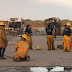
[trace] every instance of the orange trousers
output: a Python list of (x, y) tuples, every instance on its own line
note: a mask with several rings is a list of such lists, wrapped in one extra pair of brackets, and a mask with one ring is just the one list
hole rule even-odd
[(32, 36), (27, 36), (27, 40), (28, 38), (27, 43), (29, 44), (29, 48), (32, 49)]
[(52, 35), (48, 35), (47, 38), (48, 50), (51, 50), (51, 44), (52, 46), (52, 50), (55, 50), (53, 37)]
[(71, 39), (70, 41), (70, 36), (64, 35), (64, 40), (63, 38), (64, 46), (64, 51), (67, 51), (65, 50), (70, 51), (71, 46), (70, 48), (70, 43)]

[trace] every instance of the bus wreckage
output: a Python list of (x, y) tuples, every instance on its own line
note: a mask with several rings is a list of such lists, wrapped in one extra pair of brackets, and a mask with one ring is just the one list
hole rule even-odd
[(9, 34), (12, 35), (22, 35), (24, 32), (24, 19), (20, 18), (10, 18), (9, 23)]

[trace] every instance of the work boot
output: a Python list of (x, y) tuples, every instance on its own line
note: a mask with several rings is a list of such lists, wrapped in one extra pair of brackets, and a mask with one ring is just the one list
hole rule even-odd
[(1, 59), (6, 60), (6, 58), (5, 57), (1, 57)]
[(18, 62), (22, 61), (21, 60), (21, 57), (19, 56), (18, 56), (15, 61)]
[(2, 58), (0, 55), (0, 60)]
[(67, 49), (64, 49), (65, 52), (67, 52)]
[(2, 53), (1, 59), (5, 60), (7, 58), (4, 57), (4, 53)]
[(26, 61), (29, 61), (30, 57), (31, 56), (27, 56)]
[(49, 52), (51, 49), (51, 47), (49, 45), (48, 48)]
[(22, 60), (25, 61), (29, 61), (30, 57), (31, 56), (27, 56)]
[(30, 46), (30, 50), (34, 50), (31, 48)]
[(52, 50), (55, 50), (54, 43), (52, 46)]
[(71, 50), (67, 50), (67, 52), (71, 52)]
[(52, 48), (52, 50), (55, 50), (55, 48)]
[(48, 49), (48, 51), (51, 51), (51, 49)]
[(0, 54), (0, 60), (2, 58)]

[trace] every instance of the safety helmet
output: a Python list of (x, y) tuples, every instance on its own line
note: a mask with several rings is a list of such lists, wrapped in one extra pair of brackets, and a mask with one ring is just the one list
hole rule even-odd
[(70, 22), (67, 22), (66, 24), (67, 26), (71, 26)]
[(26, 39), (27, 39), (27, 35), (25, 34), (23, 34), (22, 37)]
[(35, 47), (36, 50), (40, 50), (40, 47), (38, 46)]
[(6, 25), (2, 22), (0, 22), (0, 26), (4, 26)]

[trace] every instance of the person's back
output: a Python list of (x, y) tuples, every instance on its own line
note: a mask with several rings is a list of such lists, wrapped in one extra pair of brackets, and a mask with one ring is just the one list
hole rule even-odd
[(47, 35), (52, 35), (52, 33), (53, 29), (49, 27), (46, 29)]
[(29, 50), (29, 46), (27, 42), (26, 43), (27, 37), (26, 33), (25, 35), (24, 33), (21, 37), (21, 41), (17, 42), (15, 45), (15, 50), (17, 51), (13, 58), (13, 60), (19, 62), (17, 61), (27, 60), (28, 61), (29, 60), (29, 56), (27, 56), (28, 50)]
[[(64, 30), (65, 30), (66, 26), (65, 24), (64, 26)], [(63, 37), (64, 35), (64, 31), (63, 32)]]
[(51, 44), (52, 46), (52, 50), (55, 50), (53, 37), (52, 32), (53, 30), (49, 24), (48, 27), (45, 32), (45, 33), (47, 37), (48, 50), (51, 50)]
[(15, 50), (17, 50), (16, 56), (21, 56), (19, 57), (24, 58), (27, 54), (29, 47), (28, 43), (23, 41), (18, 41), (20, 42), (16, 43), (15, 48)]

